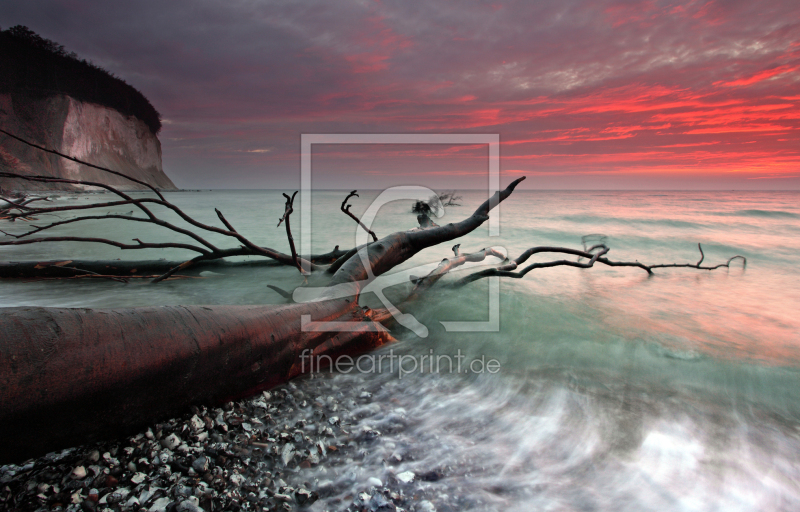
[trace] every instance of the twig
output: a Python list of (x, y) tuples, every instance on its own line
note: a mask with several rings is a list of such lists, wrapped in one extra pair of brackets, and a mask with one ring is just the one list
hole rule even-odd
[[(738, 255), (729, 258), (726, 263), (722, 263), (714, 266), (701, 266), (704, 256), (701, 245), (697, 244), (701, 254), (700, 260), (694, 264), (689, 263), (683, 264), (662, 264), (646, 265), (639, 262), (623, 262), (610, 260), (603, 256), (610, 250), (605, 244), (597, 244), (585, 251), (559, 247), (540, 246), (529, 249), (512, 262), (494, 269), (488, 269), (474, 273), (463, 278), (456, 284), (460, 286), (485, 277), (494, 276), (516, 278), (521, 278), (534, 269), (561, 266), (571, 266), (579, 268), (590, 268), (597, 262), (614, 267), (638, 267), (653, 275), (653, 269), (660, 268), (693, 268), (701, 270), (713, 270), (723, 267), (729, 268), (732, 260), (741, 259), (745, 269), (747, 261), (744, 256)], [(589, 259), (589, 263), (583, 263), (565, 260), (551, 261), (531, 264), (518, 272), (513, 272), (532, 255), (544, 252), (570, 254)], [(598, 252), (592, 253), (595, 249), (602, 249)]]
[(351, 197), (359, 197), (356, 190), (352, 190), (344, 200), (341, 205), (340, 209), (344, 213), (350, 217), (369, 234), (372, 236), (374, 242), (378, 240), (378, 238), (374, 232), (366, 227), (350, 210), (351, 206), (348, 202)]
[[(212, 253), (217, 254), (224, 252), (213, 245), (195, 233), (162, 220), (155, 216), (144, 203), (158, 204), (172, 210), (181, 218), (192, 226), (226, 236), (233, 237), (250, 250), (250, 255), (258, 255), (270, 258), (284, 264), (297, 265), (297, 257), (292, 257), (267, 248), (259, 247), (237, 232), (218, 211), (218, 216), (228, 229), (222, 229), (199, 222), (165, 199), (157, 189), (146, 183), (109, 169), (91, 164), (25, 140), (4, 130), (0, 130), (3, 133), (25, 144), (38, 149), (130, 180), (143, 185), (155, 192), (159, 199), (150, 198), (134, 199), (128, 195), (107, 184), (80, 180), (73, 180), (46, 176), (28, 175), (6, 172), (0, 172), (0, 177), (19, 179), (28, 181), (93, 186), (107, 190), (121, 197), (124, 201), (105, 203), (101, 206), (129, 204), (135, 205), (155, 224), (175, 231), (190, 237), (209, 248)], [(102, 204), (91, 205), (33, 209), (23, 214), (17, 214), (11, 215), (10, 220), (29, 217), (29, 215), (98, 207)], [(319, 268), (311, 263), (301, 260), (306, 268), (314, 269)]]
[[(0, 177), (7, 177), (33, 181), (52, 183), (64, 183), (86, 185), (99, 187), (109, 191), (124, 199), (125, 203), (135, 205), (147, 215), (147, 221), (160, 226), (185, 235), (194, 239), (207, 247), (212, 251), (218, 251), (217, 247), (195, 233), (160, 219), (142, 203), (148, 202), (148, 198), (140, 199), (135, 199), (112, 186), (97, 182), (32, 175), (23, 175), (15, 173), (0, 172)], [(27, 216), (42, 213), (50, 213), (54, 211), (65, 211), (75, 208), (67, 207), (32, 209), (23, 215)], [(186, 219), (190, 219), (192, 223), (197, 223), (175, 206), (164, 200), (149, 199), (150, 201), (168, 207)], [(99, 206), (86, 205), (91, 208)]]
[(289, 292), (282, 289), (274, 285), (268, 284), (267, 287), (271, 289), (280, 295), (284, 298), (288, 299), (292, 299), (293, 295)]
[(218, 217), (223, 223), (226, 227), (227, 229), (233, 233), (238, 233), (232, 226), (225, 218), (221, 212), (220, 210), (215, 208), (215, 211)]
[(423, 292), (432, 287), (436, 282), (453, 269), (462, 265), (468, 262), (478, 262), (482, 261), (488, 256), (493, 256), (505, 261), (506, 256), (492, 248), (485, 248), (473, 253), (465, 254), (460, 251), (460, 244), (456, 244), (452, 249), (455, 256), (452, 258), (444, 258), (437, 267), (426, 276), (415, 280), (415, 286), (407, 300), (411, 300), (417, 297)]
[[(202, 259), (215, 259), (224, 257), (228, 255), (251, 255), (268, 257), (284, 264), (296, 266), (295, 258), (269, 248), (259, 247), (234, 230), (227, 230), (199, 222), (189, 216), (178, 207), (167, 201), (154, 198), (147, 198), (135, 199), (111, 186), (102, 183), (32, 175), (27, 175), (5, 172), (0, 172), (0, 177), (6, 177), (38, 182), (76, 184), (100, 187), (119, 196), (123, 200), (85, 205), (74, 205), (44, 208), (33, 208), (23, 214), (11, 214), (14, 218), (58, 212), (127, 205), (134, 205), (144, 212), (148, 219), (132, 217), (126, 220), (146, 221), (188, 236), (206, 246), (208, 250), (196, 251), (208, 257)], [(165, 207), (173, 211), (184, 220), (193, 226), (226, 236), (234, 238), (243, 244), (246, 250), (235, 249), (236, 254), (226, 254), (228, 250), (220, 249), (190, 230), (184, 229), (162, 220), (157, 217), (144, 204), (154, 204)], [(188, 246), (184, 244), (172, 244), (172, 248), (189, 248), (195, 250), (194, 246)], [(37, 241), (63, 241), (63, 238), (45, 238)], [(12, 242), (0, 242), (0, 245), (20, 245)], [(308, 268), (317, 269), (316, 265), (308, 263)], [(124, 245), (116, 245), (123, 249), (132, 248)], [(75, 222), (75, 218), (62, 223)], [(45, 229), (62, 224), (55, 223)], [(225, 219), (226, 227), (232, 227)], [(76, 241), (98, 241), (81, 239)], [(87, 218), (100, 218), (92, 216)]]
[(301, 265), (297, 254), (290, 226), (290, 216), (293, 211), (293, 202), (298, 191), (295, 191), (291, 197), (285, 193), (282, 194), (286, 199), (284, 216), (283, 214), (276, 227), (279, 227), (282, 222), (284, 223), (290, 248), (291, 254), (294, 264), (303, 276), (307, 275), (307, 273)]

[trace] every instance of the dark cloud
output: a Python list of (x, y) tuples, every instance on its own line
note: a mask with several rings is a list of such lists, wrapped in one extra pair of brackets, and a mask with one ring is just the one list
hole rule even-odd
[[(630, 1), (409, 2), (399, 1), (305, 2), (211, 1), (130, 2), (30, 1), (4, 5), (0, 26), (23, 24), (117, 74), (143, 91), (166, 119), (161, 136), (166, 171), (182, 186), (285, 187), (298, 184), (300, 133), (474, 132), (502, 134), (503, 168), (508, 175), (522, 172), (539, 176), (530, 186), (705, 186), (797, 187), (800, 162), (798, 131), (800, 92), (800, 7), (791, 0), (768, 2), (703, 0), (686, 2)], [(447, 172), (460, 175), (460, 183), (479, 186), (484, 180), (467, 178), (484, 165), (484, 152), (441, 152), (441, 148), (418, 149), (415, 162), (361, 146), (325, 153), (326, 186), (347, 186), (336, 175), (379, 187), (392, 173), (429, 172), (434, 184), (448, 184)]]

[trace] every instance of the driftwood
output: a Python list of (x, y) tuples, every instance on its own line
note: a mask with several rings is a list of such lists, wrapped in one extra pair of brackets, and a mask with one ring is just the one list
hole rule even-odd
[[(741, 259), (743, 267), (746, 267), (746, 257), (739, 255), (733, 256), (723, 263), (712, 266), (702, 266), (705, 256), (700, 242), (697, 246), (701, 256), (697, 263), (669, 264), (659, 264), (647, 265), (637, 261), (633, 262), (614, 261), (604, 257), (611, 249), (604, 244), (598, 244), (584, 251), (559, 247), (542, 246), (529, 249), (522, 253), (519, 257), (507, 264), (496, 268), (476, 272), (461, 279), (458, 284), (463, 285), (485, 277), (497, 276), (499, 277), (522, 278), (531, 271), (540, 268), (549, 268), (559, 266), (570, 266), (578, 268), (591, 268), (597, 262), (614, 267), (636, 267), (646, 271), (649, 275), (653, 275), (653, 269), (662, 268), (692, 268), (700, 270), (715, 270), (722, 267), (729, 268), (732, 261)], [(540, 253), (561, 253), (579, 256), (578, 261), (560, 260), (534, 263), (517, 272), (513, 271), (533, 255)], [(587, 258), (589, 262), (581, 263), (580, 258)]]
[(28, 213), (33, 208), (27, 205), (37, 201), (47, 201), (47, 197), (31, 197), (23, 195), (22, 197), (14, 198), (0, 194), (0, 220), (4, 220), (8, 219), (13, 221), (19, 218), (23, 220), (36, 220)]
[[(45, 278), (70, 277), (90, 272), (120, 276), (126, 276), (135, 277), (152, 274), (160, 276), (185, 262), (180, 261), (152, 260), (125, 261), (121, 260), (49, 260), (42, 261), (0, 262), (0, 278), (22, 278), (26, 279)], [(209, 268), (254, 267), (284, 265), (284, 263), (269, 259), (257, 259), (232, 262), (220, 258), (201, 260), (193, 263), (190, 268), (195, 271)], [(349, 252), (336, 247), (328, 253), (305, 255), (300, 257), (317, 265), (329, 265)]]
[[(370, 350), (394, 340), (383, 324), (393, 319), (394, 310), (361, 308), (358, 303), (360, 292), (371, 282), (424, 249), (462, 237), (488, 220), (490, 210), (507, 198), (524, 178), (517, 179), (493, 196), (462, 221), (441, 226), (426, 223), (420, 228), (400, 231), (379, 239), (349, 211), (349, 194), (341, 206), (374, 240), (346, 251), (337, 249), (324, 255), (297, 256), (289, 224), (295, 194), (287, 197), (283, 222), (290, 242), (290, 255), (254, 245), (217, 210), (217, 215), (224, 228), (206, 225), (189, 217), (155, 190), (156, 197), (136, 199), (105, 184), (1, 172), (2, 176), (31, 181), (59, 181), (101, 187), (117, 195), (119, 200), (90, 205), (37, 208), (11, 214), (16, 218), (32, 211), (37, 215), (131, 204), (145, 217), (126, 215), (84, 216), (33, 227), (21, 235), (10, 235), (0, 245), (13, 245), (71, 240), (111, 244), (126, 250), (147, 247), (183, 247), (199, 254), (186, 262), (84, 262), (74, 261), (10, 263), (0, 264), (0, 276), (50, 278), (92, 275), (123, 278), (158, 274), (157, 282), (188, 268), (220, 263), (227, 256), (252, 255), (318, 273), (316, 279), (328, 278), (325, 286), (314, 301), (277, 305), (249, 306), (185, 306), (107, 309), (22, 307), (4, 309), (0, 318), (0, 451), (0, 463), (18, 461), (56, 449), (108, 437), (120, 437), (159, 419), (179, 413), (192, 404), (216, 404), (277, 385), (307, 370), (301, 357), (351, 355)], [(613, 266), (637, 266), (651, 273), (653, 268), (680, 266), (710, 270), (700, 264), (648, 265), (607, 260), (609, 249), (604, 243), (582, 250), (553, 247), (535, 247), (496, 268), (469, 274), (460, 284), (492, 275), (519, 278), (535, 268), (566, 265), (588, 269), (598, 262)], [(32, 237), (57, 226), (92, 218), (111, 218), (145, 223), (187, 235), (195, 242), (188, 244), (129, 243), (86, 237)], [(453, 269), (466, 263), (504, 255), (490, 248), (467, 254), (456, 244), (453, 255), (426, 276), (414, 279), (414, 287), (407, 299), (420, 298)], [(175, 226), (155, 216), (147, 206), (155, 204), (171, 209), (194, 228), (223, 235), (239, 243), (238, 247), (218, 248), (193, 231)], [(588, 262), (562, 260), (533, 264), (518, 272), (513, 271), (533, 255), (546, 252), (584, 257)], [(331, 332), (325, 325), (305, 323), (309, 321), (347, 323), (348, 332)], [(288, 299), (292, 294), (272, 287)]]
[[(19, 461), (57, 449), (131, 433), (154, 421), (177, 413), (191, 404), (217, 404), (275, 386), (301, 373), (300, 354), (310, 348), (315, 356), (365, 352), (393, 340), (385, 328), (371, 321), (354, 300), (338, 300), (281, 306), (205, 306), (108, 309), (6, 308), (0, 320), (0, 414), (0, 463)], [(353, 321), (355, 330), (347, 333), (302, 332), (300, 321), (305, 313), (316, 321)]]
[[(395, 267), (424, 248), (468, 234), (487, 220), (491, 201), (486, 201), (468, 219), (442, 227), (395, 233), (362, 248), (360, 253), (348, 259), (330, 279), (330, 290), (348, 288), (351, 298), (335, 298), (333, 293), (313, 302), (275, 306), (207, 306), (128, 308), (121, 309), (5, 308), (0, 323), (0, 436), (4, 441), (0, 450), (0, 461), (16, 461), (52, 450), (105, 437), (122, 435), (195, 403), (216, 403), (274, 386), (299, 374), (303, 368), (300, 354), (310, 350), (314, 356), (323, 355), (356, 354), (392, 341), (391, 335), (358, 305), (358, 295), (363, 284)], [(318, 322), (352, 322), (353, 331), (334, 333), (321, 331), (303, 332), (301, 321), (303, 314)], [(494, 196), (492, 206), (506, 199), (522, 178)]]
[(353, 190), (346, 197), (343, 201), (340, 208), (342, 212), (350, 217), (373, 238), (373, 241), (377, 241), (379, 239), (375, 233), (362, 223), (360, 219), (353, 214), (350, 210), (351, 206), (348, 202), (351, 197), (358, 197), (357, 190)]

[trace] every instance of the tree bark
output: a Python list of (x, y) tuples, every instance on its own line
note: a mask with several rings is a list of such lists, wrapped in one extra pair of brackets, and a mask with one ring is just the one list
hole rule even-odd
[[(275, 386), (309, 370), (300, 358), (305, 349), (319, 355), (359, 354), (394, 340), (386, 329), (372, 321), (353, 299), (336, 300), (280, 306), (202, 306), (111, 309), (5, 308), (0, 325), (0, 419), (0, 463), (17, 462), (61, 448), (135, 432), (151, 422), (180, 412), (192, 404), (218, 404)], [(346, 333), (302, 332), (300, 320), (305, 313), (316, 321), (353, 321), (356, 331)]]

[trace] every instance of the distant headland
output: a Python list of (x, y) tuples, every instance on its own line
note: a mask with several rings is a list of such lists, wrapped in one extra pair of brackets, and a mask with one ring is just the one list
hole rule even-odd
[[(157, 134), (161, 128), (160, 114), (142, 93), (121, 79), (68, 51), (61, 45), (40, 36), (26, 27), (16, 26), (0, 32), (0, 127), (29, 141), (96, 165), (107, 167), (165, 190), (176, 190), (175, 186), (162, 170), (161, 149)], [(142, 186), (51, 154), (45, 153), (0, 134), (0, 170), (11, 172), (102, 182), (122, 189), (135, 190)], [(0, 178), (0, 188), (7, 190), (84, 190), (76, 185), (26, 182), (16, 179)]]

